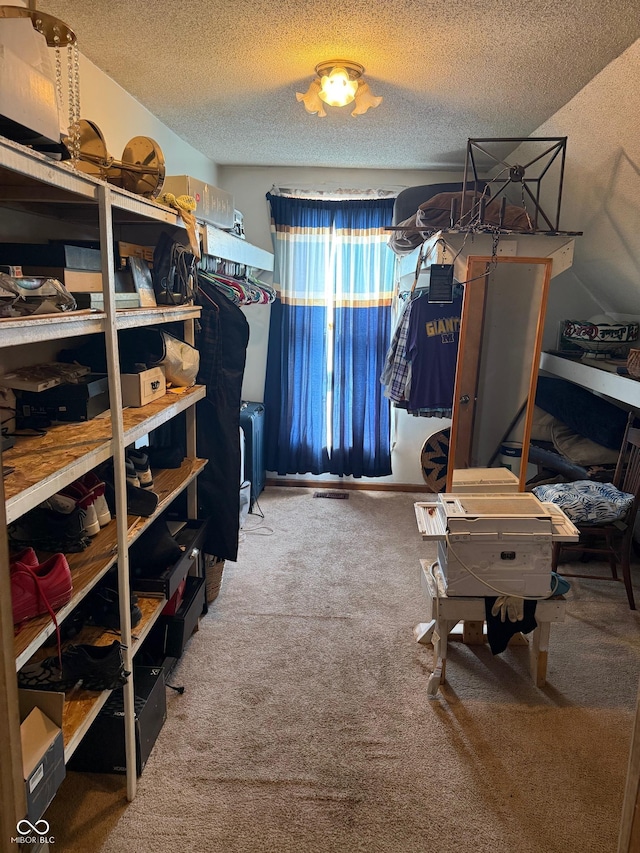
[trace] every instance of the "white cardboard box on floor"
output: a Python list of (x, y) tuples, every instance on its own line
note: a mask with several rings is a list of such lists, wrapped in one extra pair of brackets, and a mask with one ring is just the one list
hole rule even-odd
[(64, 701), (64, 693), (49, 691), (20, 689), (19, 700), (21, 723), (21, 743), (27, 805), (27, 817), (33, 822), (40, 819), (51, 802), (59, 786), (65, 777), (65, 768), (62, 720)]
[(163, 367), (158, 366), (136, 374), (121, 374), (122, 400), (123, 406), (141, 407), (163, 396), (166, 392), (166, 381)]

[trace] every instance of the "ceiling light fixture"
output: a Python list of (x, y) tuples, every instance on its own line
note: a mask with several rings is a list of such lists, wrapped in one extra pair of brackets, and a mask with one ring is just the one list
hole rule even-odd
[(348, 60), (337, 59), (321, 62), (315, 67), (316, 77), (311, 83), (306, 93), (296, 93), (297, 100), (304, 103), (306, 111), (324, 118), (327, 114), (322, 103), (332, 106), (344, 106), (355, 101), (355, 107), (350, 115), (361, 115), (371, 108), (376, 108), (384, 98), (372, 94), (368, 84), (361, 79), (365, 69), (359, 63)]

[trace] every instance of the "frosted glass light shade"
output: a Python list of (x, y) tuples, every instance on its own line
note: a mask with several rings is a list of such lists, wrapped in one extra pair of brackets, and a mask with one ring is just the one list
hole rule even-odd
[(321, 100), (331, 106), (344, 106), (354, 101), (356, 92), (358, 87), (358, 81), (351, 79), (346, 69), (341, 67), (336, 67), (331, 70), (330, 74), (321, 77), (321, 87), (318, 94)]

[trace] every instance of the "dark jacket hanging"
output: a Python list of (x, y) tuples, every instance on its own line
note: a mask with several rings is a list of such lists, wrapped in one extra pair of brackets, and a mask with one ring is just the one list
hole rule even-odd
[(238, 545), (240, 497), (240, 415), (241, 393), (249, 334), (248, 322), (242, 311), (206, 281), (199, 277), (197, 303), (203, 306), (197, 343), (200, 353), (200, 369), (197, 381), (207, 387), (206, 398), (197, 404), (197, 456), (210, 460), (198, 479), (199, 508), (201, 517), (210, 519), (204, 551), (223, 559), (236, 560)]

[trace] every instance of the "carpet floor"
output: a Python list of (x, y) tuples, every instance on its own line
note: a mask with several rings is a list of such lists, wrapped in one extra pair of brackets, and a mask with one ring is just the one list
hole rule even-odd
[(236, 563), (226, 562), (220, 594), (202, 620), (171, 680), (186, 687), (183, 695), (167, 690), (168, 716), (130, 804), (123, 800), (123, 777), (70, 773), (46, 815), (57, 852), (150, 853), (193, 850), (226, 853), (445, 853), (466, 849), (479, 853), (615, 853), (640, 669), (640, 615), (629, 610), (623, 585), (594, 580), (573, 580), (564, 623), (552, 625), (546, 687), (537, 689), (529, 678), (528, 649), (514, 646), (495, 658), (488, 647), (450, 643), (446, 683), (433, 701), (427, 698), (426, 683), (432, 668), (432, 648), (415, 642), (412, 628), (426, 616), (419, 578), (419, 558), (434, 559), (435, 549), (418, 535), (413, 506), (420, 494), (353, 491), (347, 500), (316, 499), (312, 489), (271, 487), (259, 498), (264, 520), (250, 514)]

